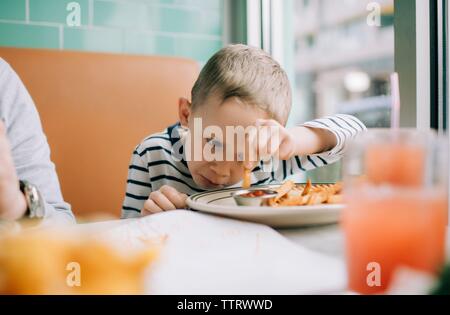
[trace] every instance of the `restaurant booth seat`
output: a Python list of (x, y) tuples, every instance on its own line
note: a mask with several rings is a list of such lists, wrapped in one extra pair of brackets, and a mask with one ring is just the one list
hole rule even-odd
[(21, 78), (37, 106), (51, 150), (51, 157), (56, 166), (64, 198), (70, 203), (75, 214), (79, 218), (96, 216), (103, 214), (118, 218), (125, 193), (128, 167), (132, 153), (136, 145), (149, 134), (161, 131), (178, 120), (178, 97), (190, 98), (190, 91), (199, 72), (198, 62), (188, 59), (154, 56), (144, 56), (98, 53), (0, 47), (0, 56), (10, 64)]

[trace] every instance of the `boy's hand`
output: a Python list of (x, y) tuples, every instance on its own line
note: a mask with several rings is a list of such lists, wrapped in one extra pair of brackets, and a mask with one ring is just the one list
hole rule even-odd
[(144, 206), (141, 212), (141, 215), (144, 216), (160, 212), (166, 211), (186, 208), (186, 203), (187, 195), (183, 193), (178, 192), (175, 188), (165, 185), (158, 190), (151, 192), (149, 198), (145, 201)]
[(256, 123), (257, 131), (249, 141), (250, 149), (253, 155), (247, 159), (245, 167), (251, 169), (258, 160), (265, 160), (273, 156), (277, 156), (281, 160), (287, 160), (293, 157), (296, 152), (296, 142), (292, 133), (278, 122), (274, 120), (270, 120), (258, 119)]
[(305, 127), (301, 126), (288, 129), (283, 126), (275, 120), (268, 120), (260, 119), (255, 123), (259, 132), (248, 141), (254, 158), (256, 155), (256, 161), (250, 158), (246, 160), (245, 167), (251, 169), (258, 160), (266, 160), (271, 157), (275, 156), (281, 160), (288, 160), (296, 156), (300, 156), (312, 154), (316, 154), (330, 150), (337, 144), (336, 136), (328, 130)]

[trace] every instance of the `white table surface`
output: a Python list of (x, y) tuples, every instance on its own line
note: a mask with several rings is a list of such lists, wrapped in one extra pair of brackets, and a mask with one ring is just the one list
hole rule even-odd
[[(341, 229), (338, 224), (332, 224), (328, 225), (294, 228), (278, 229), (274, 229), (284, 237), (294, 243), (319, 253), (332, 257), (340, 259), (344, 259), (345, 255), (344, 246), (344, 237)], [(118, 227), (131, 221), (129, 218), (124, 220), (115, 220), (103, 221), (92, 223), (83, 223), (78, 225), (79, 228), (84, 227), (92, 229), (107, 230)]]
[[(157, 269), (155, 278), (150, 280), (153, 284), (153, 293), (170, 294), (262, 294), (331, 293), (346, 294), (345, 283), (342, 279), (346, 278), (345, 265), (344, 235), (338, 224), (332, 225), (274, 230), (258, 224), (247, 224), (243, 222), (187, 211), (181, 211), (177, 214), (164, 214), (158, 217), (143, 219), (117, 220), (77, 225), (77, 229), (86, 229), (110, 233), (117, 241), (138, 239), (148, 234), (141, 231), (155, 229), (174, 235), (173, 241), (170, 245), (162, 267)], [(260, 254), (254, 257), (247, 252), (255, 250), (255, 234), (258, 243), (264, 244)], [(447, 253), (450, 259), (450, 236), (448, 232)], [(196, 243), (201, 243), (204, 250), (199, 250)], [(282, 272), (273, 272), (274, 269), (286, 269)], [(218, 250), (216, 246), (223, 246), (223, 250)], [(237, 257), (231, 258), (225, 252)], [(323, 281), (323, 287), (316, 285)], [(223, 263), (222, 273), (216, 271), (222, 268)], [(235, 268), (241, 264), (243, 268)], [(303, 272), (309, 268), (310, 272)]]
[(291, 241), (297, 244), (317, 252), (340, 259), (344, 259), (345, 255), (344, 242), (344, 236), (338, 224), (332, 224), (334, 225), (329, 225), (309, 227), (285, 229), (276, 230), (282, 235)]
[[(278, 229), (275, 230), (287, 239), (296, 244), (316, 252), (345, 261), (345, 248), (343, 231), (338, 224), (332, 224), (328, 225), (294, 228)], [(130, 220), (112, 220), (93, 223), (80, 224), (80, 225), (97, 229), (105, 230), (120, 226), (128, 222)], [(447, 230), (447, 235), (446, 250), (448, 259), (450, 259), (450, 227)]]
[[(164, 294), (317, 294), (340, 293), (346, 290), (346, 274), (345, 265), (338, 255), (327, 255), (336, 242), (329, 242), (331, 238), (339, 240), (339, 233), (335, 226), (316, 228), (277, 231), (264, 225), (235, 220), (189, 211), (172, 211), (139, 219), (117, 220), (94, 223), (80, 224), (75, 228), (80, 232), (84, 230), (98, 234), (125, 248), (138, 248), (149, 239), (163, 235), (168, 237), (168, 241), (164, 243), (163, 252), (154, 269), (148, 283), (151, 283), (151, 290), (147, 293)], [(320, 247), (320, 241), (315, 242), (313, 233), (320, 233), (324, 236), (327, 228), (329, 237), (320, 237), (329, 245)]]

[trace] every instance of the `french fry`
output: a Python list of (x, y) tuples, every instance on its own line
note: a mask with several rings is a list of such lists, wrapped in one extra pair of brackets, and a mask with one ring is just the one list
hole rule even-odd
[(286, 202), (283, 202), (283, 206), (293, 206), (306, 205), (306, 204), (308, 201), (308, 196), (295, 196), (297, 197), (293, 197), (286, 200)]
[(312, 193), (310, 196), (309, 201), (308, 199), (307, 205), (318, 205), (324, 203), (327, 199), (326, 193), (322, 192), (318, 192), (320, 193)]
[(283, 196), (287, 194), (295, 187), (295, 183), (292, 181), (288, 181), (286, 182), (276, 190), (278, 194), (277, 195), (274, 199), (276, 201), (280, 200)]
[(309, 179), (304, 186), (296, 186), (292, 181), (288, 181), (283, 184), (277, 189), (277, 196), (267, 201), (267, 205), (271, 207), (297, 206), (327, 204), (339, 204), (343, 202), (343, 197), (341, 193), (342, 189), (342, 183), (339, 182), (335, 184), (321, 184), (313, 185)]
[(336, 194), (340, 194), (342, 191), (343, 187), (343, 183), (341, 182), (337, 182), (334, 186)]
[(247, 168), (244, 168), (244, 174), (242, 187), (245, 189), (246, 189), (250, 188), (251, 184), (251, 170)]
[(329, 204), (339, 204), (343, 203), (343, 195), (333, 195), (328, 197), (327, 202)]
[(304, 196), (308, 194), (311, 189), (312, 186), (311, 181), (312, 180), (308, 179), (306, 184), (303, 190), (302, 195)]

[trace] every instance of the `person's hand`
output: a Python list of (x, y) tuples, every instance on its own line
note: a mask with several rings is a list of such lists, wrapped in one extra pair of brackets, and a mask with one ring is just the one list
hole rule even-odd
[(295, 156), (299, 156), (322, 153), (333, 148), (336, 144), (336, 137), (329, 130), (299, 126), (288, 129), (274, 120), (268, 120), (260, 119), (256, 122), (257, 132), (249, 137), (249, 157), (245, 161), (244, 168), (252, 169), (260, 159), (264, 161), (271, 157), (275, 157), (281, 160), (289, 160)]
[(26, 202), (24, 197), (19, 188), (19, 183), (12, 158), (10, 146), (6, 134), (6, 130), (2, 121), (0, 121), (0, 219), (7, 220), (15, 220), (23, 216), (26, 210)]
[(259, 160), (266, 160), (271, 157), (276, 157), (281, 160), (287, 160), (293, 157), (296, 152), (297, 144), (292, 132), (276, 121), (271, 119), (270, 120), (258, 119), (256, 123), (256, 128), (257, 132), (250, 136), (249, 141), (249, 155), (246, 160), (245, 164), (245, 168), (252, 169)]
[(186, 208), (186, 203), (187, 195), (179, 192), (174, 188), (170, 186), (164, 185), (159, 190), (151, 192), (149, 198), (145, 202), (142, 210), (140, 215), (144, 216), (160, 212)]

